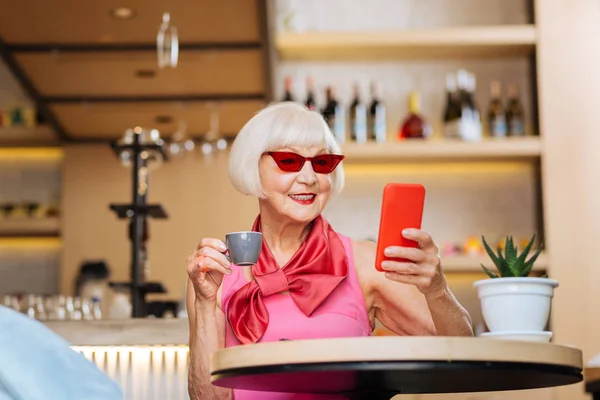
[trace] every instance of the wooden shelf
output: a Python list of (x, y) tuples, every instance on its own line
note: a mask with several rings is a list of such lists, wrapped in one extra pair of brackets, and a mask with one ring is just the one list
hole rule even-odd
[(32, 128), (20, 127), (0, 128), (0, 147), (18, 147), (41, 146), (57, 146), (59, 143), (56, 136), (50, 127), (43, 125)]
[[(487, 254), (473, 256), (460, 254), (462, 255), (440, 256), (442, 265), (445, 272), (479, 272), (484, 273), (481, 264), (485, 265), (489, 270), (496, 271), (493, 263)], [(534, 265), (533, 271), (545, 271), (548, 267), (548, 259), (546, 254), (543, 251), (539, 256)]]
[(58, 218), (34, 218), (20, 217), (10, 218), (0, 218), (0, 237), (8, 238), (13, 237), (56, 237), (60, 236), (60, 222)]
[(486, 139), (475, 142), (469, 142), (458, 140), (421, 140), (415, 139), (398, 142), (376, 143), (372, 142), (363, 144), (347, 143), (342, 146), (342, 151), (347, 157), (345, 162), (374, 162), (391, 161), (402, 162), (435, 161), (458, 161), (481, 160), (486, 161), (535, 159), (540, 157), (542, 152), (542, 145), (539, 137), (529, 137), (494, 139)]
[(287, 60), (369, 60), (386, 59), (468, 57), (501, 57), (531, 54), (534, 50), (537, 35), (535, 25), (507, 25), (505, 26), (486, 26), (456, 27), (425, 29), (412, 29), (397, 31), (328, 32), (317, 32), (295, 33), (283, 32), (276, 34), (275, 45), (282, 59)]

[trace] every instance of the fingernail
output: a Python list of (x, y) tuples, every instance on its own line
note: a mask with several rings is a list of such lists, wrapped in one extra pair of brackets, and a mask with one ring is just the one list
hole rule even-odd
[(197, 263), (199, 267), (202, 267), (203, 265), (203, 261), (204, 257), (203, 256), (199, 256), (201, 257), (198, 257), (198, 261), (199, 259), (198, 263)]
[(226, 245), (224, 243), (220, 243), (220, 247), (221, 251), (226, 251), (227, 249)]
[(390, 248), (386, 248), (384, 251), (384, 255), (389, 256), (390, 256), (392, 251), (391, 250)]
[(414, 232), (413, 231), (413, 230), (409, 228), (407, 228), (402, 231), (403, 235), (409, 235)]
[(233, 272), (231, 271), (233, 270), (229, 269), (227, 271), (226, 269), (226, 274), (230, 274)]

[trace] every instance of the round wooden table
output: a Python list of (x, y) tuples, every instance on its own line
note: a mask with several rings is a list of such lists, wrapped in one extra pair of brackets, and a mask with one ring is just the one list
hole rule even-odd
[(232, 347), (215, 352), (211, 357), (211, 380), (214, 385), (248, 390), (301, 393), (323, 393), (340, 394), (352, 399), (388, 399), (398, 394), (476, 392), (529, 389), (573, 384), (582, 381), (582, 352), (578, 349), (562, 345), (483, 338), (451, 337), (362, 337), (352, 338), (282, 341)]

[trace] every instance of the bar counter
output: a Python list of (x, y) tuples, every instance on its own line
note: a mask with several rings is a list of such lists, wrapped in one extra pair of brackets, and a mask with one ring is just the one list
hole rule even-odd
[(49, 321), (45, 323), (46, 326), (69, 342), (73, 346), (188, 346), (188, 318), (156, 319), (135, 319), (88, 321)]
[(188, 318), (171, 319), (135, 319), (88, 321), (47, 321), (45, 325), (68, 342), (74, 350), (78, 351), (95, 364), (122, 387), (125, 400), (188, 400), (187, 385), (187, 369), (189, 360), (188, 341)]

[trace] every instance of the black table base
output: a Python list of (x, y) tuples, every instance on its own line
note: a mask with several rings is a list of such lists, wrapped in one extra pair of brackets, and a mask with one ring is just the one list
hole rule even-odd
[(592, 399), (595, 400), (600, 400), (600, 380), (596, 380), (590, 382), (585, 385), (585, 390), (592, 395)]
[(219, 386), (249, 390), (300, 393), (317, 393), (343, 394), (352, 400), (387, 400), (398, 394), (480, 392), (531, 389), (572, 384), (584, 380), (580, 370), (572, 367), (532, 363), (505, 362), (441, 361), (374, 362), (293, 364), (281, 366), (264, 366), (212, 371), (219, 378), (213, 383)]

